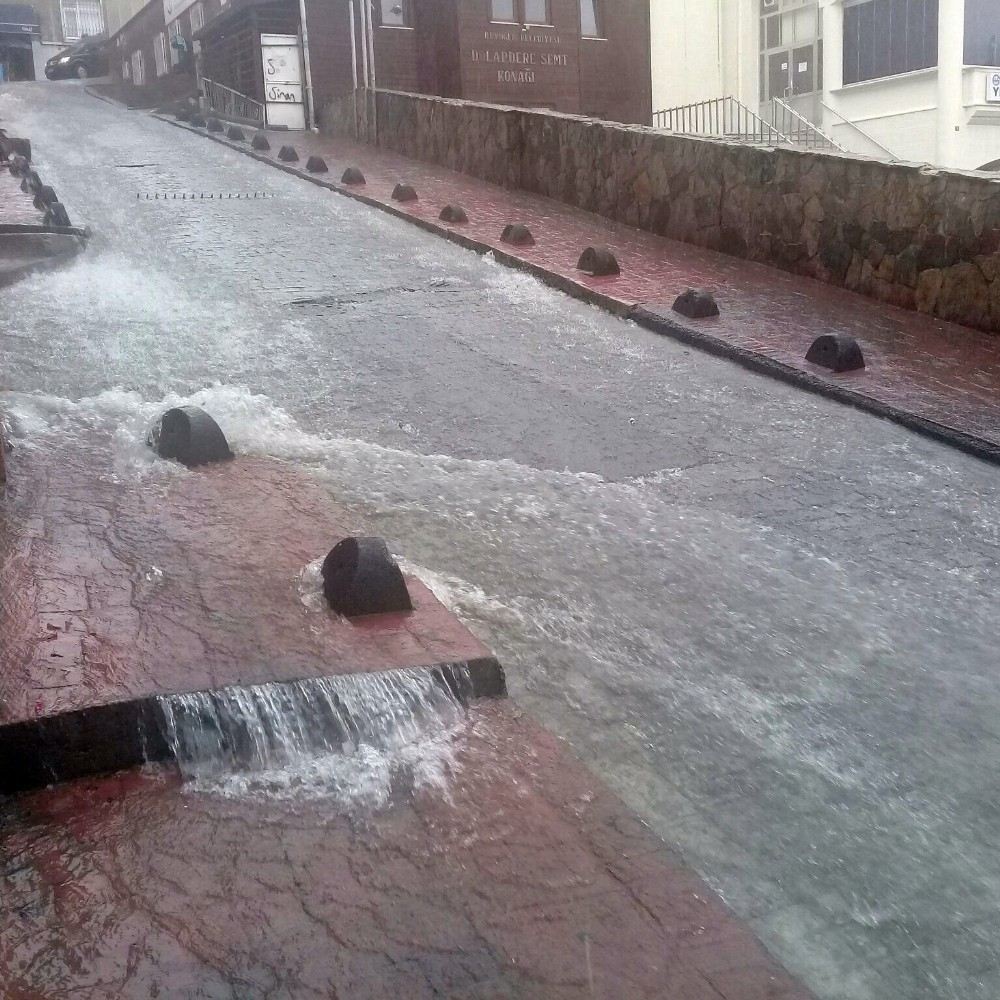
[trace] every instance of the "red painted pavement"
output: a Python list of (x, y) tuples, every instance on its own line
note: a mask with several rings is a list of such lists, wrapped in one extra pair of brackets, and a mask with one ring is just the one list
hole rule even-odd
[(51, 452), (19, 447), (8, 459), (8, 486), (0, 514), (0, 722), (9, 722), (152, 694), (201, 690), (231, 685), (468, 660), (491, 655), (418, 581), (410, 580), (414, 613), (373, 616), (350, 622), (326, 610), (309, 610), (301, 599), (297, 583), (302, 569), (347, 535), (365, 533), (363, 519), (337, 506), (313, 479), (280, 462), (245, 458), (188, 473), (152, 474), (123, 481), (113, 473), (110, 454), (96, 440), (91, 447), (77, 442)]
[[(666, 313), (676, 296), (690, 286), (707, 288), (716, 292), (723, 315), (692, 325), (698, 330), (855, 390), (888, 405), (1000, 445), (1000, 345), (995, 337), (884, 304), (820, 282), (656, 236), (538, 196), (504, 189), (430, 164), (418, 162), (340, 137), (273, 133), (271, 159), (281, 143), (293, 142), (304, 160), (310, 153), (324, 156), (331, 171), (322, 178), (337, 183), (347, 165), (360, 167), (368, 184), (350, 189), (413, 217), (454, 230), (615, 299), (625, 309), (639, 304)], [(856, 337), (863, 345), (868, 367), (862, 372), (838, 375), (805, 363), (804, 356), (813, 339), (823, 333), (843, 333)], [(575, 269), (581, 252), (590, 244), (606, 244), (616, 253), (623, 272), (620, 277), (590, 278)], [(537, 241), (534, 247), (514, 248), (499, 241), (503, 227), (512, 221), (527, 224)], [(439, 210), (447, 203), (459, 203), (468, 213), (469, 223), (450, 227), (438, 222)], [(402, 205), (391, 200), (392, 189), (399, 180), (414, 185), (420, 200)], [(235, 148), (249, 149), (248, 144), (229, 143)]]
[(127, 997), (349, 998), (353, 1000), (594, 1000), (808, 1000), (809, 994), (786, 974), (708, 888), (548, 735), (519, 716), (508, 702), (479, 702), (455, 737), (456, 759), (446, 794), (430, 789), (394, 796), (388, 807), (359, 815), (329, 802), (228, 798), (180, 791), (167, 771), (129, 772), (28, 794), (0, 808), (0, 991), (8, 999)]

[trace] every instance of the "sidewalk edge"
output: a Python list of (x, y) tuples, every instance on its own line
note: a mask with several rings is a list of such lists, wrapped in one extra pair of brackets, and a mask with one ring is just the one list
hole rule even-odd
[(636, 303), (630, 303), (605, 294), (487, 243), (471, 238), (452, 228), (419, 217), (355, 190), (281, 162), (217, 134), (205, 132), (165, 116), (153, 114), (154, 118), (220, 144), (284, 172), (384, 212), (481, 255), (491, 254), (499, 263), (531, 274), (547, 285), (653, 332), (663, 335), (766, 376), (834, 401), (891, 421), (913, 432), (990, 463), (1000, 465), (1000, 444), (918, 415), (760, 353), (751, 351), (690, 327)]

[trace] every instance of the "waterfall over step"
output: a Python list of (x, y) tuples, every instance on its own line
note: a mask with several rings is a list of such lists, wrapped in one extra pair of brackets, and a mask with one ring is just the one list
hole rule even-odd
[(185, 782), (196, 789), (231, 794), (283, 794), (297, 790), (307, 794), (330, 795), (381, 806), (401, 783), (408, 787), (441, 782), (452, 763), (454, 735), (465, 720), (471, 682), (467, 665), (345, 675), (167, 696), (158, 699), (164, 735)]

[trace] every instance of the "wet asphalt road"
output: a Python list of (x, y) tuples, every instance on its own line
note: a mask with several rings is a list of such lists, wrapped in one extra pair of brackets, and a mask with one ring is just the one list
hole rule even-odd
[[(287, 458), (311, 469), (339, 499), (354, 505), (501, 656), (517, 699), (557, 732), (712, 883), (786, 963), (823, 998), (990, 999), (1000, 995), (997, 900), (1000, 896), (1000, 691), (995, 644), (999, 471), (891, 425), (750, 374), (610, 317), (395, 220), (143, 115), (113, 108), (71, 84), (0, 87), (0, 120), (33, 137), (38, 168), (78, 222), (96, 231), (89, 252), (65, 271), (33, 278), (4, 293), (2, 402), (24, 437), (87, 420), (120, 428), (124, 474), (135, 474), (144, 422), (175, 398), (196, 398), (215, 413), (238, 450)], [(147, 201), (139, 194), (267, 192), (256, 200)]]

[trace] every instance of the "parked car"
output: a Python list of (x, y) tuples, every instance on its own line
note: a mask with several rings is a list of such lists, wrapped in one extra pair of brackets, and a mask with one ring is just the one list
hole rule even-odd
[(49, 60), (45, 67), (45, 75), (50, 80), (73, 78), (85, 79), (90, 77), (105, 76), (108, 72), (107, 39), (102, 35), (85, 37), (66, 50)]

